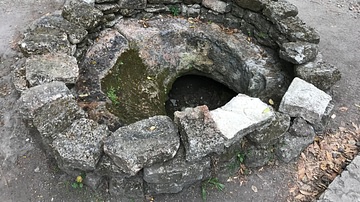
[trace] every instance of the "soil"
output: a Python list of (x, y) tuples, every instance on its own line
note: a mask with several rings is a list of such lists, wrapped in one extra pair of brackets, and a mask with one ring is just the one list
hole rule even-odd
[[(27, 24), (42, 15), (60, 8), (65, 0), (1, 0), (0, 5), (0, 138), (0, 200), (6, 202), (41, 201), (98, 201), (111, 200), (106, 193), (106, 186), (102, 187), (102, 192), (97, 193), (86, 187), (79, 189), (72, 189), (71, 184), (75, 179), (70, 178), (59, 170), (52, 161), (48, 160), (45, 155), (34, 142), (32, 138), (16, 115), (16, 100), (19, 95), (15, 91), (11, 81), (12, 64), (16, 63), (18, 54), (12, 48)], [(288, 0), (298, 7), (300, 17), (309, 25), (316, 28), (319, 32), (321, 37), (320, 47), (324, 60), (340, 68), (342, 78), (331, 91), (335, 102), (334, 115), (328, 127), (329, 131), (337, 131), (339, 127), (346, 128), (350, 127), (352, 122), (360, 124), (360, 83), (359, 52), (360, 42), (359, 9), (360, 2), (352, 0)], [(219, 191), (207, 185), (207, 201), (294, 201), (290, 192), (297, 182), (298, 162), (293, 162), (289, 164), (284, 164), (275, 161), (272, 165), (253, 170), (247, 175), (239, 175), (235, 173), (221, 173), (219, 179), (225, 186), (224, 191)], [(147, 201), (202, 201), (200, 182), (177, 194), (169, 195), (149, 196)]]

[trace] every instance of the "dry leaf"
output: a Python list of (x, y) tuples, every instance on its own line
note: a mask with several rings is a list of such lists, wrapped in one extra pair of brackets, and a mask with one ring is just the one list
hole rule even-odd
[(304, 199), (306, 197), (304, 195), (300, 194), (298, 194), (295, 198), (295, 199), (300, 200)]
[(305, 195), (306, 196), (310, 196), (314, 195), (314, 193), (303, 190), (299, 190), (301, 194)]
[(257, 187), (253, 185), (252, 184), (251, 188), (256, 194), (258, 191)]
[(346, 107), (341, 107), (340, 106), (339, 111), (345, 112), (348, 111), (348, 108)]

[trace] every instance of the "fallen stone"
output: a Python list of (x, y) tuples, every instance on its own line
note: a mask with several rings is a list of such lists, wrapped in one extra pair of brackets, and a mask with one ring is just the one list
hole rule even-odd
[(109, 131), (105, 125), (100, 125), (93, 121), (93, 120), (83, 118), (73, 121), (71, 126), (64, 131), (56, 135), (52, 145), (55, 154), (55, 158), (59, 167), (64, 171), (82, 170), (83, 171), (91, 171), (95, 170), (97, 164), (101, 156), (102, 152), (102, 146), (104, 138), (110, 135)]
[(26, 78), (30, 86), (34, 86), (55, 81), (61, 81), (67, 84), (75, 84), (79, 75), (79, 70), (76, 58), (72, 56), (65, 54), (47, 54), (45, 55), (35, 55), (27, 59), (25, 63), (26, 71)]
[(196, 161), (212, 153), (216, 153), (221, 154), (224, 150), (224, 144), (225, 138), (217, 127), (213, 119), (212, 118), (207, 106), (203, 105), (195, 108), (186, 108), (183, 112), (176, 111), (174, 114), (174, 122), (178, 125), (181, 138), (183, 144), (184, 144), (186, 152), (186, 160), (191, 162), (192, 161)]
[(310, 144), (314, 141), (315, 134), (314, 130), (312, 126), (306, 123), (306, 121), (300, 118), (296, 118), (298, 119), (295, 119), (293, 124), (290, 128), (289, 132), (287, 132), (282, 140), (280, 140), (279, 146), (280, 147), (276, 148), (275, 153), (279, 159), (285, 162), (289, 162), (299, 156), (302, 151)]
[(144, 169), (144, 179), (147, 184), (147, 193), (153, 194), (168, 193), (177, 193), (181, 191), (185, 187), (189, 186), (195, 182), (205, 179), (210, 177), (210, 158), (204, 158), (198, 161), (190, 162), (185, 161), (184, 149), (179, 149), (177, 155), (171, 160), (161, 164), (156, 164)]
[(224, 13), (230, 12), (231, 8), (231, 6), (230, 4), (223, 1), (217, 0), (203, 0), (202, 3), (202, 5), (216, 12), (221, 14)]
[(296, 6), (291, 3), (287, 1), (270, 1), (269, 4), (268, 3), (263, 11), (263, 15), (267, 17), (271, 22), (275, 23), (280, 20), (290, 17), (294, 17), (298, 14), (298, 10)]
[(42, 33), (30, 32), (24, 34), (24, 39), (19, 42), (19, 46), (22, 52), (26, 55), (30, 55), (52, 53), (64, 53), (72, 56), (75, 52), (76, 46), (69, 43), (68, 37), (66, 33), (56, 29), (57, 30), (49, 30), (48, 33)]
[(269, 148), (278, 142), (279, 140), (285, 133), (289, 128), (290, 126), (290, 119), (289, 115), (277, 112), (269, 125), (266, 125), (257, 129), (253, 132), (247, 135), (246, 138), (260, 148)]
[(41, 33), (45, 34), (51, 29), (57, 29), (62, 32), (65, 32), (68, 36), (69, 41), (73, 44), (77, 44), (81, 42), (87, 36), (88, 32), (82, 27), (78, 25), (71, 23), (63, 18), (59, 12), (53, 12), (55, 13), (48, 14), (36, 20), (29, 26), (29, 31), (27, 32)]
[(174, 157), (180, 145), (178, 131), (169, 117), (165, 116), (157, 116), (145, 119), (129, 125), (120, 128), (113, 133), (113, 135), (107, 138), (104, 144), (104, 151), (114, 162), (118, 166), (126, 173), (134, 175), (144, 167), (150, 166), (156, 163), (164, 162)]
[(239, 94), (231, 100), (225, 105), (217, 109), (211, 111), (210, 115), (213, 120), (223, 136), (227, 138), (226, 139), (225, 146), (228, 147), (238, 141), (245, 136), (260, 127), (271, 122), (275, 115), (274, 109), (261, 101), (260, 99), (247, 96), (243, 94)]
[(280, 58), (284, 59), (285, 60), (294, 64), (303, 64), (312, 60), (317, 56), (318, 52), (318, 45), (312, 43), (302, 42), (290, 42), (288, 43), (283, 43), (280, 48), (279, 54)]
[(321, 57), (315, 57), (317, 58), (313, 61), (300, 65), (296, 65), (295, 68), (295, 75), (300, 78), (314, 85), (318, 88), (325, 91), (330, 89), (335, 83), (341, 79), (341, 74), (338, 68), (330, 64), (323, 61), (322, 61)]
[(296, 17), (290, 17), (283, 19), (284, 20), (277, 21), (276, 26), (279, 31), (286, 36), (289, 40), (294, 42), (301, 41), (318, 44), (320, 41), (320, 37), (318, 33), (312, 28), (306, 25), (300, 18)]
[(103, 15), (103, 13), (99, 10), (95, 8), (91, 5), (87, 3), (80, 0), (67, 0), (63, 8), (62, 15), (65, 19), (72, 23), (80, 26), (85, 28), (87, 30), (92, 30), (98, 26), (102, 19)]
[(317, 88), (313, 85), (301, 79), (296, 77), (292, 82), (289, 87), (282, 100), (279, 107), (279, 111), (288, 114), (292, 117), (300, 117), (304, 119), (312, 124), (317, 124), (321, 123), (321, 121), (332, 98), (329, 95)]

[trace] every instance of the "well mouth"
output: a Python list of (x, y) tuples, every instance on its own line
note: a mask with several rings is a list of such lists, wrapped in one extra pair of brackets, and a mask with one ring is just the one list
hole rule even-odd
[(234, 97), (238, 94), (226, 86), (214, 80), (204, 76), (189, 74), (178, 78), (173, 84), (171, 89), (168, 94), (168, 98), (165, 104), (166, 112), (169, 117), (174, 118), (174, 111), (183, 111), (187, 107), (194, 107), (202, 105), (206, 105), (211, 110), (215, 109), (224, 105)]

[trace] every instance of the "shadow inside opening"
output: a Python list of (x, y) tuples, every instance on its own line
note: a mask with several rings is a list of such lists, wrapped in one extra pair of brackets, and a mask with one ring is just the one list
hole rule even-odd
[(169, 93), (167, 101), (165, 102), (165, 106), (167, 115), (173, 119), (175, 111), (181, 111), (188, 107), (194, 107), (202, 105), (207, 105), (210, 111), (211, 110), (218, 108), (224, 105), (239, 93), (237, 93), (226, 86), (214, 80), (204, 76), (194, 75), (187, 75), (180, 77), (173, 83), (172, 88)]

